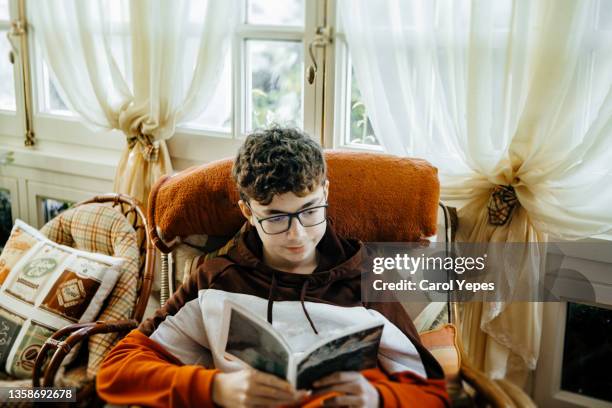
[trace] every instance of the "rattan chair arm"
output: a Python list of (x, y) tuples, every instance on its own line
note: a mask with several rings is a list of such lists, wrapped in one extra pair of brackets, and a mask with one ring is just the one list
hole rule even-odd
[(476, 390), (477, 394), (477, 400), (485, 403), (484, 406), (491, 406), (494, 408), (515, 408), (516, 406), (511, 398), (508, 397), (501, 387), (479, 370), (467, 364), (462, 362), (461, 369), (461, 378)]
[(56, 374), (62, 362), (74, 346), (93, 335), (98, 334), (121, 332), (125, 332), (135, 328), (139, 325), (135, 319), (130, 320), (110, 321), (101, 321), (69, 325), (55, 332), (43, 345), (36, 359), (33, 371), (33, 387), (41, 386), (40, 379), (43, 365), (47, 359), (47, 353), (54, 352), (45, 370), (43, 378), (42, 386), (53, 386), (53, 382)]

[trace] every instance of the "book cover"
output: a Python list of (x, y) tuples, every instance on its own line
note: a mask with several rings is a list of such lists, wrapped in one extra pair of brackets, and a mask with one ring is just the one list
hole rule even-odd
[(323, 337), (303, 351), (293, 351), (284, 337), (266, 321), (255, 315), (245, 308), (227, 299), (224, 309), (224, 318), (225, 326), (222, 331), (222, 341), (227, 359), (236, 359), (258, 370), (275, 375), (288, 381), (299, 389), (308, 389), (318, 379), (338, 371), (357, 371), (376, 367), (379, 345), (385, 323), (377, 321), (347, 327), (331, 336)]

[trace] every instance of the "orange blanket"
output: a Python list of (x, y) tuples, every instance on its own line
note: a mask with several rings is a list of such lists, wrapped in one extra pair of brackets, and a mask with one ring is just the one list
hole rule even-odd
[[(219, 370), (205, 368), (200, 366), (184, 365), (160, 345), (139, 331), (135, 329), (122, 339), (105, 359), (96, 379), (96, 387), (99, 394), (106, 401), (113, 404), (134, 404), (155, 407), (216, 407), (210, 398), (214, 376)], [(376, 387), (382, 398), (382, 406), (387, 407), (449, 407), (450, 403), (445, 388), (444, 380), (427, 380), (407, 372), (387, 376), (379, 369), (369, 369), (361, 373)], [(306, 401), (302, 406), (308, 408), (321, 407), (324, 400), (338, 394), (330, 393)]]

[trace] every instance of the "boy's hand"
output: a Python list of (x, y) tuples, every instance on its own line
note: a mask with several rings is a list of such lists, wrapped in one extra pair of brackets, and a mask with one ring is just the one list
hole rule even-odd
[(313, 382), (313, 386), (315, 391), (313, 396), (320, 395), (332, 391), (341, 392), (346, 395), (337, 396), (324, 401), (324, 407), (372, 407), (376, 408), (379, 407), (380, 401), (379, 395), (376, 389), (360, 372), (351, 371), (337, 372)]
[(213, 402), (220, 406), (229, 407), (268, 407), (293, 404), (308, 395), (308, 391), (296, 391), (293, 386), (286, 381), (282, 380), (275, 376), (259, 371), (252, 369), (245, 369), (230, 373), (217, 373), (213, 379), (212, 396)]

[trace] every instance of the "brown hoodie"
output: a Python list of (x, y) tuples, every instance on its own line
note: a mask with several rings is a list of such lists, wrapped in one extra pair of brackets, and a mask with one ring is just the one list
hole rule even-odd
[[(417, 406), (430, 407), (449, 406), (442, 369), (434, 358), (422, 345), (411, 320), (400, 303), (374, 303), (366, 304), (361, 301), (362, 262), (367, 253), (362, 242), (338, 237), (329, 222), (326, 231), (317, 248), (320, 254), (318, 268), (310, 275), (295, 274), (272, 269), (262, 262), (262, 244), (255, 229), (249, 228), (227, 255), (202, 262), (186, 283), (174, 293), (163, 308), (158, 309), (153, 316), (145, 321), (118, 344), (105, 359), (97, 377), (97, 388), (100, 395), (109, 402), (119, 404), (136, 404), (152, 406), (186, 406), (197, 405), (214, 406), (210, 397), (214, 375), (218, 370), (201, 366), (183, 365), (179, 359), (149, 337), (168, 316), (174, 316), (186, 303), (198, 298), (199, 290), (214, 289), (257, 296), (268, 300), (267, 317), (270, 324), (274, 318), (273, 301), (299, 301), (313, 331), (318, 332), (308, 313), (305, 301), (323, 303), (344, 307), (361, 306), (378, 311), (405, 334), (417, 350), (427, 374), (427, 379), (410, 372), (386, 373), (380, 368), (363, 371), (364, 376), (378, 389), (384, 407)], [(305, 406), (319, 406), (326, 396), (308, 402)]]

